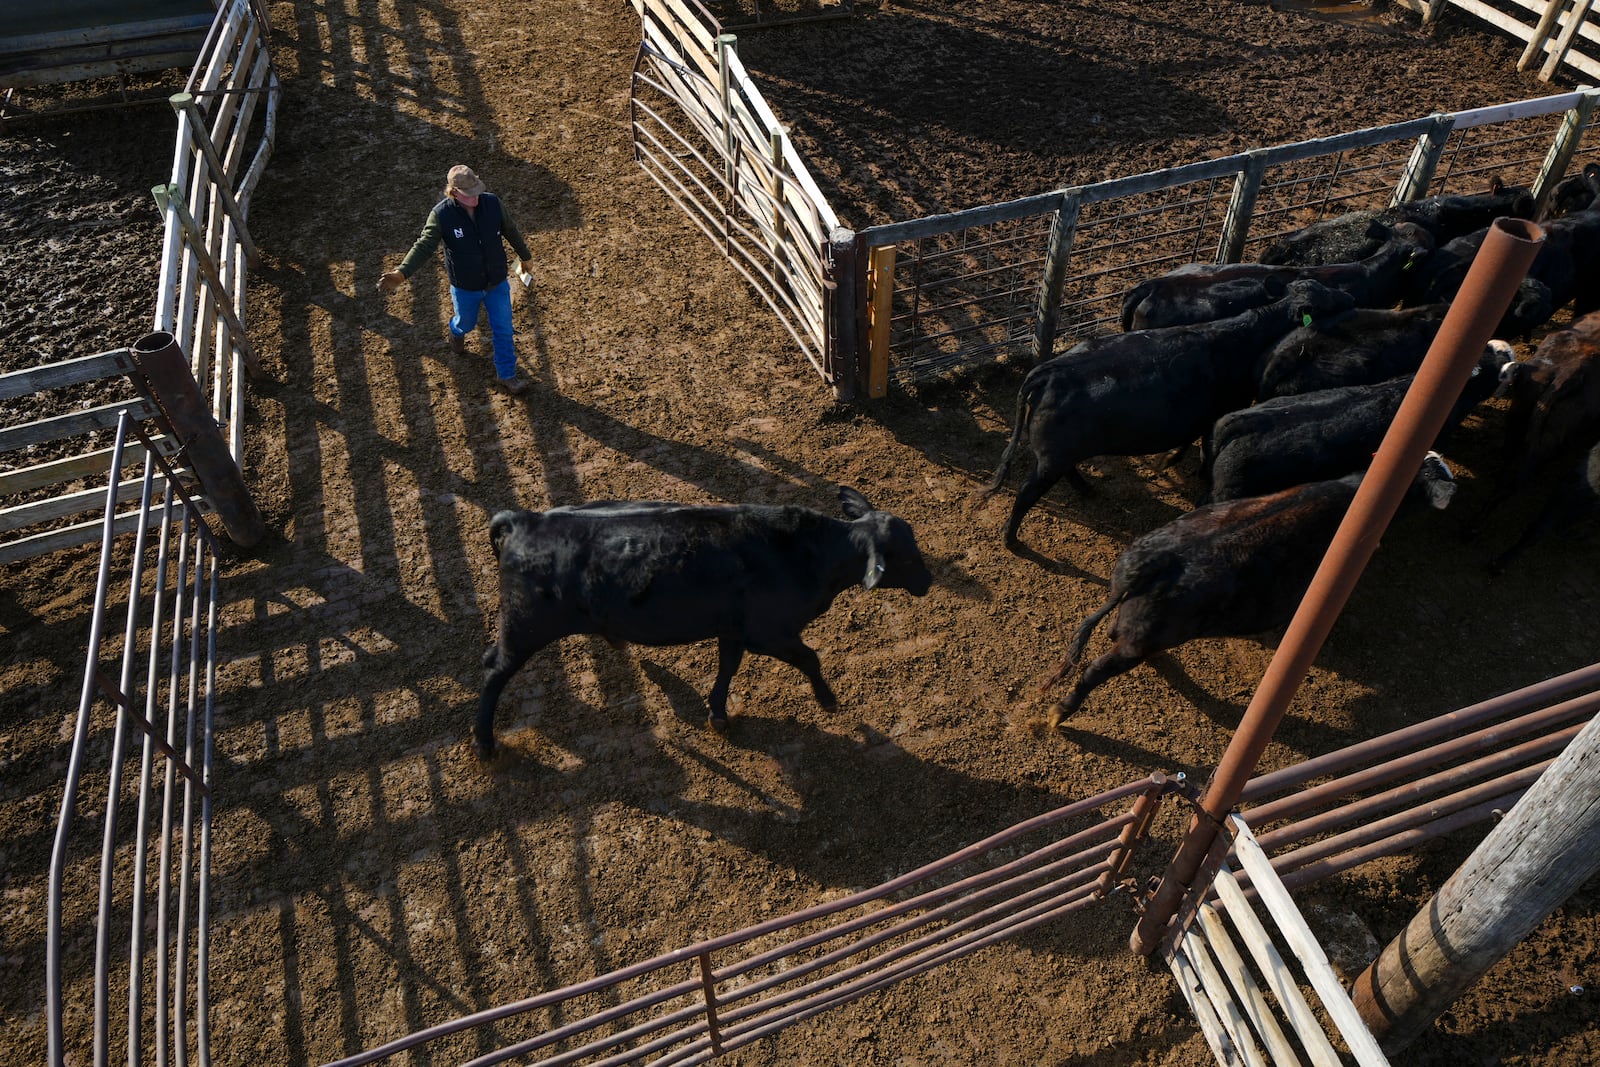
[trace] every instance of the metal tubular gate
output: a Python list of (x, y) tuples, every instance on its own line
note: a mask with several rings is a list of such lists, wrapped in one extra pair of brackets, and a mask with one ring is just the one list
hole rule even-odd
[[(157, 1064), (189, 1062), (191, 1023), (194, 1063), (209, 1065), (207, 889), (210, 866), (211, 783), (218, 546), (196, 505), (134, 418), (124, 411), (117, 424), (86, 666), (61, 811), (50, 866), (47, 911), (47, 1000), (48, 1062), (54, 1067), (67, 1063), (67, 1032), (92, 1028), (93, 1064), (103, 1067), (115, 1056), (135, 1066), (153, 1052)], [(144, 444), (145, 471), (140, 490), (140, 520), (127, 586), (128, 596), (119, 675), (113, 682), (100, 662), (114, 581), (112, 555), (121, 455), (132, 433)], [(81, 789), (83, 807), (105, 804), (99, 858), (72, 854)], [(113, 973), (126, 968), (126, 1033), (114, 1033)], [(113, 708), (112, 721), (96, 720), (97, 694)], [(92, 981), (76, 966), (69, 980), (66, 966), (93, 959)], [(93, 1001), (92, 1021), (65, 1007)], [(137, 732), (139, 768), (124, 767)], [(127, 931), (126, 952), (112, 942), (117, 928)], [(124, 815), (124, 802), (137, 805), (131, 821)], [(147, 534), (159, 527), (153, 547)], [(154, 575), (146, 575), (153, 551)], [(91, 1043), (73, 1039), (73, 1049)]]
[(632, 78), (632, 136), (635, 158), (655, 182), (722, 251), (732, 265), (765, 300), (823, 378), (842, 392), (853, 386), (854, 371), (836, 368), (828, 314), (832, 272), (826, 256), (837, 221), (793, 145), (738, 59), (734, 40), (696, 0), (633, 0), (641, 19), (641, 43)]
[[(280, 90), (265, 45), (265, 24), (251, 0), (229, 0), (218, 12), (184, 92), (172, 97), (178, 129), (171, 181), (153, 190), (166, 221), (154, 329), (177, 337), (215, 422), (224, 427), (234, 464), (242, 466), (244, 397), (241, 367), (257, 367), (244, 331), (245, 259), (254, 252), (245, 225), (246, 207), (272, 148)], [(0, 475), (0, 495), (24, 497), (23, 502), (0, 512), (0, 562), (8, 562), (94, 541), (103, 531), (94, 515), (97, 494), (61, 488), (104, 471), (111, 452), (103, 443), (121, 407), (146, 405), (149, 399), (124, 395), (90, 409), (0, 430), (0, 453), (43, 442), (82, 440), (77, 453)], [(125, 370), (115, 362), (120, 350), (11, 373), (0, 386), (0, 398), (10, 398), (116, 376)], [(263, 129), (248, 170), (243, 169), (255, 114), (265, 98)], [(174, 452), (173, 442), (154, 438), (165, 456)], [(208, 487), (201, 487), (197, 504), (209, 509)], [(131, 513), (115, 524), (116, 534), (128, 531)], [(137, 447), (131, 445), (125, 461), (137, 462)], [(131, 483), (123, 488), (124, 500), (132, 496)]]
[(906, 382), (944, 375), (990, 357), (1049, 358), (1060, 335), (1072, 340), (1117, 328), (1122, 294), (1143, 279), (1197, 260), (1238, 261), (1262, 250), (1271, 241), (1322, 217), (1450, 191), (1479, 191), (1497, 177), (1531, 186), (1541, 203), (1573, 162), (1600, 92), (1588, 90), (1458, 113), (1444, 114), (1092, 184), (964, 211), (868, 228), (855, 236), (873, 266), (857, 283), (855, 314), (865, 323), (867, 374), (886, 378), (889, 365)]
[[(1104, 900), (1146, 836), (1163, 798), (1182, 784), (1158, 773), (1023, 822), (871, 890), (668, 953), (580, 984), (441, 1024), (336, 1062), (332, 1067), (358, 1067), (449, 1037), (537, 1012), (552, 1018), (558, 1009), (596, 1005), (585, 1017), (510, 1043), (470, 1061), (475, 1067), (515, 1059), (534, 1064), (702, 1063), (837, 1006)], [(1072, 826), (1110, 806), (1129, 802), (1127, 809), (1076, 830)], [(1018, 854), (1024, 837), (1053, 831), (1051, 839)], [(988, 869), (966, 875), (958, 869), (985, 861)], [(865, 905), (894, 901), (866, 912)]]

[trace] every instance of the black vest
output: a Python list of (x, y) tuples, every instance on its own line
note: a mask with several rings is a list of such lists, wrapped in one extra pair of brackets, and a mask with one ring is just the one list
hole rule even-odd
[(441, 227), (447, 273), (452, 285), (463, 290), (482, 291), (496, 286), (507, 278), (508, 262), (501, 236), (502, 210), (499, 200), (493, 194), (480, 194), (474, 217), (452, 198), (444, 199), (433, 209)]

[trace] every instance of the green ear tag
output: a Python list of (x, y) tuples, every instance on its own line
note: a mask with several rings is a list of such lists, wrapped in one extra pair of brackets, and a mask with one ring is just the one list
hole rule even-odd
[(1302, 325), (1308, 327), (1312, 324), (1312, 316), (1308, 313), (1304, 313), (1302, 317)]

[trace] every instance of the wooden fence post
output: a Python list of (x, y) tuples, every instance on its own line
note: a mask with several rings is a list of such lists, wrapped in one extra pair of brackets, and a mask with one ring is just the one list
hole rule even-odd
[(1217, 256), (1219, 263), (1237, 263), (1241, 257), (1265, 171), (1267, 154), (1263, 149), (1248, 151), (1245, 167), (1238, 175), (1224, 221)]
[(1573, 42), (1586, 20), (1592, 5), (1592, 0), (1575, 0), (1566, 25), (1549, 54), (1539, 74), (1540, 79), (1547, 82), (1552, 80), (1571, 47)]
[(157, 331), (141, 338), (131, 347), (133, 362), (144, 378), (173, 435), (233, 542), (245, 548), (255, 545), (265, 533), (265, 521), (249, 492), (242, 474), (204, 400), (190, 370), (188, 360), (171, 334)]
[(1516, 66), (1517, 71), (1526, 71), (1533, 65), (1537, 56), (1543, 51), (1546, 41), (1555, 27), (1567, 0), (1546, 0), (1546, 6)]
[(882, 398), (887, 392), (890, 341), (894, 286), (894, 272), (898, 246), (890, 244), (870, 249), (869, 255), (868, 284), (868, 340), (866, 366), (863, 374), (868, 399)]
[(1394, 1053), (1425, 1031), (1435, 1018), (1600, 869), (1600, 717), (1591, 720), (1402, 932), (1354, 983), (1353, 1001), (1386, 1053)]
[(1537, 209), (1536, 217), (1542, 215), (1547, 206), (1551, 193), (1564, 176), (1580, 144), (1584, 130), (1588, 126), (1600, 95), (1600, 91), (1592, 90), (1584, 93), (1577, 106), (1565, 113), (1560, 127), (1531, 190)]
[(1427, 132), (1420, 136), (1391, 201), (1391, 205), (1419, 199), (1426, 196), (1454, 124), (1453, 115), (1436, 114)]
[(861, 294), (861, 280), (858, 275), (857, 252), (858, 234), (839, 226), (830, 235), (830, 255), (834, 273), (831, 297), (832, 358), (827, 362), (835, 395), (841, 401), (851, 401), (855, 397), (859, 373), (859, 329)]
[(1035, 365), (1052, 357), (1057, 328), (1058, 310), (1081, 206), (1081, 196), (1075, 191), (1064, 194), (1052, 221), (1044, 269), (1039, 288), (1036, 307), (1033, 361)]

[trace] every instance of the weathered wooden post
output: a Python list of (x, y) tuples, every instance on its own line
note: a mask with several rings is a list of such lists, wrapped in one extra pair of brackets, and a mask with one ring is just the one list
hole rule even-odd
[(1264, 178), (1268, 153), (1260, 149), (1248, 152), (1244, 169), (1237, 176), (1222, 228), (1217, 257), (1219, 263), (1237, 263), (1241, 259), (1251, 220)]
[(1052, 221), (1045, 262), (1036, 302), (1033, 362), (1037, 364), (1052, 357), (1057, 329), (1058, 310), (1081, 207), (1081, 195), (1074, 190), (1064, 193)]
[(1355, 982), (1351, 997), (1386, 1054), (1400, 1050), (1426, 1030), (1436, 1017), (1600, 869), (1600, 717), (1591, 720), (1402, 932)]
[(1516, 66), (1517, 71), (1526, 71), (1532, 66), (1545, 47), (1547, 39), (1554, 30), (1561, 13), (1568, 0), (1546, 0), (1545, 8)]
[(1580, 144), (1583, 133), (1588, 127), (1596, 106), (1598, 92), (1590, 90), (1584, 93), (1575, 107), (1566, 112), (1541, 169), (1531, 188), (1538, 215), (1542, 215), (1548, 205), (1550, 196), (1564, 176)]
[(133, 361), (147, 383), (174, 436), (232, 541), (246, 549), (258, 543), (265, 532), (265, 522), (215, 421), (211, 417), (189, 367), (188, 360), (171, 334), (157, 331), (141, 338), (131, 347)]
[(1543, 82), (1552, 80), (1586, 21), (1592, 4), (1592, 0), (1575, 0), (1567, 22), (1555, 44), (1550, 50), (1545, 62), (1538, 75)]
[(897, 246), (890, 244), (872, 248), (869, 253), (868, 284), (868, 338), (866, 367), (864, 375), (866, 392), (868, 399), (879, 399), (887, 394), (895, 263), (897, 256)]
[(1401, 180), (1391, 201), (1391, 205), (1419, 199), (1426, 196), (1438, 163), (1443, 153), (1454, 125), (1454, 116), (1436, 113), (1428, 130), (1420, 136), (1406, 167)]

